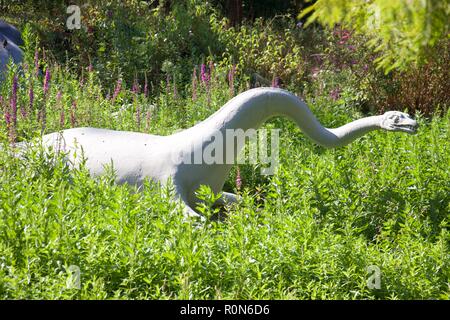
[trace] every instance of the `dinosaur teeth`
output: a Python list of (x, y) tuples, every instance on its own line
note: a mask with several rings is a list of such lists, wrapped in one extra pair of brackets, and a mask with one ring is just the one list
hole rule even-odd
[(404, 127), (410, 130), (415, 131), (416, 130), (416, 126), (410, 125), (405, 125)]

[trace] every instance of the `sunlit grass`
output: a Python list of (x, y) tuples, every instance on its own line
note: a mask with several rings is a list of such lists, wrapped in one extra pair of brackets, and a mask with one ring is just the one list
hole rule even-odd
[[(132, 299), (375, 299), (448, 299), (450, 295), (449, 217), (450, 207), (450, 145), (449, 114), (429, 120), (417, 116), (421, 126), (417, 135), (412, 136), (396, 133), (374, 132), (343, 148), (328, 150), (312, 145), (288, 119), (273, 119), (267, 126), (281, 128), (280, 166), (273, 177), (261, 177), (254, 166), (246, 165), (241, 168), (243, 180), (242, 201), (229, 212), (226, 220), (203, 222), (185, 219), (176, 203), (169, 201), (171, 190), (148, 183), (142, 192), (114, 184), (112, 175), (95, 180), (83, 169), (69, 172), (61, 160), (50, 162), (38, 147), (29, 151), (23, 160), (12, 156), (15, 142), (32, 139), (42, 131), (49, 132), (73, 126), (91, 126), (165, 134), (193, 125), (212, 113), (230, 98), (228, 84), (219, 80), (206, 87), (199, 86), (198, 99), (193, 102), (189, 93), (163, 93), (157, 97), (134, 95), (124, 88), (114, 102), (103, 93), (94, 73), (88, 75), (83, 84), (59, 67), (53, 65), (49, 92), (44, 98), (41, 77), (33, 77), (30, 72), (19, 78), (19, 112), (14, 130), (1, 119), (2, 151), (0, 155), (0, 298), (60, 299), (100, 299), (109, 298)], [(313, 109), (322, 123), (335, 126), (361, 116), (351, 109), (336, 108), (317, 98)], [(381, 270), (381, 289), (370, 289), (366, 283), (371, 275), (367, 268), (373, 265)], [(80, 289), (67, 287), (70, 266), (78, 266), (81, 272)], [(2, 86), (3, 110), (8, 107), (11, 81)], [(44, 106), (47, 118), (44, 126), (36, 115)], [(29, 85), (34, 87), (34, 104), (29, 109)], [(233, 172), (225, 187), (230, 190), (235, 189)], [(141, 108), (141, 122), (137, 122), (137, 108)], [(20, 114), (20, 107), (28, 108), (24, 114)]]

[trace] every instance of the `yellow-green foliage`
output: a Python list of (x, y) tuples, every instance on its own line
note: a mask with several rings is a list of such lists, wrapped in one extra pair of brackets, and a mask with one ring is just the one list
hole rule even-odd
[[(235, 61), (239, 70), (243, 70), (246, 74), (252, 74), (256, 72), (271, 80), (275, 76), (279, 77), (288, 83), (294, 83), (299, 85), (305, 72), (305, 63), (302, 56), (303, 48), (299, 40), (298, 34), (299, 30), (296, 29), (294, 21), (284, 16), (277, 17), (278, 21), (272, 20), (268, 22), (258, 18), (252, 25), (244, 24), (237, 28), (227, 28), (227, 20), (212, 16), (211, 21), (212, 28), (217, 34), (220, 41), (226, 44), (225, 51), (222, 55), (229, 60)], [(277, 21), (281, 26), (273, 26)]]
[(412, 63), (426, 61), (427, 52), (439, 39), (445, 37), (449, 33), (450, 7), (449, 1), (433, 0), (410, 0), (406, 1), (378, 0), (319, 0), (302, 12), (301, 16), (312, 13), (308, 20), (308, 24), (316, 20), (320, 23), (331, 26), (340, 23), (359, 32), (367, 34), (371, 37), (369, 44), (374, 50), (381, 53), (377, 61), (379, 67), (388, 72), (394, 68), (403, 69)]
[[(214, 68), (209, 84), (197, 83), (197, 97), (175, 95), (173, 90), (162, 90), (160, 94), (146, 97), (131, 91), (124, 81), (114, 100), (103, 97), (96, 69), (87, 73), (82, 84), (67, 67), (47, 63), (44, 59), (40, 64), (48, 66), (51, 79), (46, 95), (43, 89), (44, 75), (35, 75), (33, 68), (24, 69), (17, 86), (17, 109), (12, 108), (12, 74), (1, 88), (0, 119), (0, 272), (0, 299), (449, 299), (450, 257), (449, 251), (450, 191), (450, 126), (450, 113), (427, 120), (419, 115), (420, 131), (414, 136), (383, 132), (374, 132), (342, 148), (326, 150), (311, 143), (292, 122), (278, 117), (265, 125), (280, 129), (280, 165), (273, 176), (258, 175), (260, 164), (241, 166), (242, 187), (236, 191), (235, 175), (230, 175), (224, 189), (241, 195), (239, 206), (228, 209), (225, 221), (185, 219), (180, 206), (169, 200), (173, 187), (162, 188), (148, 180), (140, 192), (125, 185), (115, 185), (113, 169), (99, 179), (90, 178), (88, 170), (83, 166), (78, 170), (68, 170), (62, 154), (45, 153), (37, 146), (29, 149), (20, 157), (13, 156), (18, 149), (12, 141), (31, 140), (35, 133), (56, 131), (74, 126), (87, 126), (146, 132), (163, 135), (193, 125), (214, 112), (231, 97), (229, 85), (220, 66)], [(319, 120), (327, 127), (339, 126), (362, 116), (345, 104), (352, 96), (344, 96), (332, 103), (327, 97), (307, 96), (306, 100)], [(218, 196), (201, 187), (197, 194), (205, 203), (198, 208), (208, 218), (217, 212), (210, 206)], [(368, 288), (371, 266), (379, 267), (381, 274), (381, 288)], [(81, 272), (79, 288), (69, 285), (73, 275), (71, 266)], [(34, 87), (34, 103), (30, 101), (29, 87)]]

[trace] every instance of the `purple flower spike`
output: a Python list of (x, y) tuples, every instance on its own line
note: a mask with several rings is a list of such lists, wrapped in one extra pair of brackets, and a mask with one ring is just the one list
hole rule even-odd
[(46, 71), (45, 75), (43, 91), (44, 91), (44, 95), (45, 97), (47, 93), (48, 93), (50, 81), (51, 79), (51, 74), (49, 68), (47, 68)]
[(4, 113), (5, 121), (8, 126), (10, 125), (11, 121), (11, 116), (9, 108), (7, 108)]
[(206, 85), (208, 85), (209, 79), (209, 74), (207, 73), (206, 66), (205, 64), (201, 64), (201, 81)]
[(17, 75), (14, 75), (13, 80), (12, 88), (11, 101), (10, 100), (11, 108), (11, 118), (13, 126), (15, 127), (17, 122), (17, 96), (18, 82)]
[(272, 87), (277, 88), (281, 87), (279, 86), (280, 78), (276, 76), (275, 76), (272, 81)]
[(337, 88), (333, 89), (330, 93), (330, 97), (335, 101), (339, 99), (340, 97), (340, 92), (341, 94), (340, 88)]
[(72, 127), (75, 127), (77, 123), (76, 116), (75, 111), (76, 113), (77, 104), (76, 106), (76, 101), (73, 101), (72, 104), (70, 118), (70, 122)]
[(15, 127), (17, 123), (17, 103), (12, 97), (11, 100), (11, 120), (13, 127)]
[(21, 104), (20, 111), (21, 115), (23, 119), (26, 119), (28, 115), (28, 114), (25, 107), (22, 105)]
[(61, 100), (62, 96), (62, 93), (59, 89), (56, 96), (56, 100), (57, 104), (59, 104)]
[(29, 106), (30, 110), (32, 110), (34, 101), (34, 92), (33, 87), (34, 86), (30, 85), (29, 92), (28, 91), (29, 97)]
[(11, 114), (9, 110), (7, 110), (4, 112), (4, 116), (7, 127), (10, 134), (11, 136), (11, 123), (12, 119), (11, 118)]
[(239, 167), (237, 167), (236, 179), (235, 181), (237, 190), (240, 190), (242, 186), (242, 180)]
[(136, 121), (138, 130), (140, 129), (141, 125), (141, 110), (139, 105), (138, 104), (136, 111)]
[(132, 88), (132, 93), (136, 95), (139, 94), (140, 88), (137, 80), (135, 77)]
[(63, 128), (65, 124), (65, 115), (64, 108), (61, 108), (60, 117), (60, 128)]
[(13, 97), (15, 97), (16, 99), (17, 95), (18, 81), (17, 75), (14, 75), (13, 80), (12, 93)]
[(122, 84), (122, 80), (120, 77), (117, 81), (114, 93), (111, 100), (114, 102), (121, 90)]

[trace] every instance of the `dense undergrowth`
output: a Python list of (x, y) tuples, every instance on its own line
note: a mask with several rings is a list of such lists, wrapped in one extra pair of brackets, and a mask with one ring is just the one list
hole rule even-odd
[[(409, 101), (410, 96), (399, 94), (398, 88), (417, 85), (417, 81), (396, 75), (385, 76), (374, 69), (369, 56), (342, 30), (321, 31), (318, 35), (308, 34), (287, 18), (278, 18), (267, 24), (263, 21), (255, 23), (255, 29), (220, 29), (220, 17), (213, 17), (202, 27), (218, 36), (217, 49), (195, 51), (203, 45), (171, 39), (156, 43), (152, 53), (138, 55), (147, 59), (161, 53), (161, 58), (139, 62), (119, 53), (140, 49), (138, 43), (125, 50), (106, 40), (115, 38), (118, 34), (98, 32), (112, 48), (105, 49), (109, 59), (88, 51), (97, 47), (75, 47), (71, 60), (60, 61), (61, 50), (48, 51), (36, 44), (34, 32), (25, 31), (26, 65), (22, 71), (12, 70), (0, 89), (1, 120), (0, 185), (0, 297), (39, 299), (141, 299), (148, 298), (167, 299), (450, 299), (450, 236), (448, 232), (450, 207), (450, 117), (446, 92), (426, 100), (428, 110), (404, 104), (383, 104), (383, 93), (376, 96), (371, 92), (388, 92), (399, 101)], [(113, 172), (99, 179), (91, 179), (85, 169), (69, 171), (57, 156), (55, 161), (36, 146), (20, 158), (14, 156), (19, 142), (38, 138), (40, 134), (77, 126), (90, 126), (165, 135), (193, 125), (214, 112), (233, 96), (263, 81), (287, 88), (303, 97), (326, 127), (335, 127), (371, 113), (389, 108), (415, 110), (420, 127), (417, 135), (383, 132), (373, 132), (343, 148), (326, 150), (311, 143), (292, 122), (279, 118), (268, 121), (266, 128), (281, 128), (280, 164), (274, 176), (259, 176), (259, 165), (240, 165), (241, 187), (237, 188), (235, 167), (224, 187), (243, 196), (239, 205), (230, 209), (226, 220), (204, 222), (184, 218), (178, 205), (170, 200), (171, 186), (163, 188), (148, 182), (141, 193), (126, 185), (115, 186)], [(435, 86), (444, 86), (440, 66), (419, 84), (426, 88), (432, 79)], [(381, 288), (369, 288), (367, 282), (372, 274), (371, 265), (380, 269)], [(276, 24), (283, 19), (294, 25), (284, 39), (280, 38)], [(67, 285), (74, 266), (81, 271), (79, 289)], [(177, 49), (168, 45), (189, 45), (184, 57), (171, 57), (164, 55)], [(152, 20), (154, 25), (139, 28), (138, 32), (149, 33), (161, 27), (159, 20)], [(183, 20), (175, 18), (180, 12), (153, 19), (173, 19), (173, 27)], [(399, 83), (399, 87), (389, 89), (383, 79)], [(123, 18), (115, 17), (114, 26), (124, 22)], [(207, 15), (199, 6), (198, 19)], [(81, 41), (84, 35), (77, 35), (71, 41)], [(137, 69), (148, 62), (148, 70)], [(435, 117), (423, 116), (437, 110)], [(135, 24), (143, 23), (136, 14)], [(361, 56), (355, 64), (353, 54)]]

